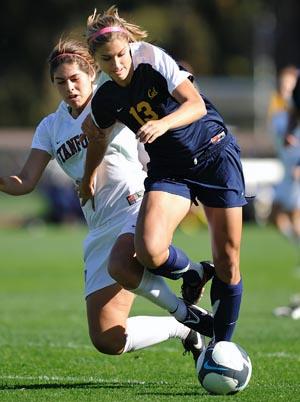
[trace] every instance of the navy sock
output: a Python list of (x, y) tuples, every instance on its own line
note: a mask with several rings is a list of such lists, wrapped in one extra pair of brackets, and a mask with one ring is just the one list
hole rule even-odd
[(177, 280), (189, 269), (190, 261), (186, 254), (181, 250), (177, 248), (170, 244), (169, 249), (169, 256), (166, 262), (159, 267), (155, 269), (147, 269), (152, 273), (156, 275), (162, 276), (173, 280)]
[[(217, 309), (214, 312), (214, 338), (215, 342), (222, 341), (230, 341), (232, 337), (235, 326), (238, 319), (243, 289), (242, 278), (239, 283), (235, 285), (226, 284), (215, 276), (213, 277), (210, 294), (212, 306)], [(214, 307), (215, 302), (216, 306)]]

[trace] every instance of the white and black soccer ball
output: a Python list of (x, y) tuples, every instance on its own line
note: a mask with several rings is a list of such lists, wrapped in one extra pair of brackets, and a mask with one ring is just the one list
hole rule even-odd
[(246, 388), (250, 380), (252, 372), (252, 366), (250, 358), (245, 350), (234, 342), (220, 341), (203, 351), (200, 355), (197, 361), (196, 368), (198, 378), (202, 386), (211, 394), (223, 395), (236, 393)]

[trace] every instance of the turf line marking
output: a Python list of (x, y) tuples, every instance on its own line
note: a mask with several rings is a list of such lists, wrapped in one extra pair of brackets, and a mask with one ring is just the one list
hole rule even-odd
[[(109, 380), (105, 380), (100, 378), (90, 377), (58, 376), (49, 376), (45, 375), (35, 376), (8, 375), (0, 376), (0, 380), (8, 380), (37, 381), (48, 381), (71, 382), (82, 382), (82, 381), (94, 383), (105, 383), (109, 384), (113, 383), (118, 384), (122, 383), (131, 384), (144, 385), (148, 383), (145, 381), (133, 380), (121, 381), (114, 379)], [(165, 381), (154, 381), (156, 382), (151, 381), (151, 384), (162, 385), (168, 385), (169, 383)]]
[(81, 344), (77, 344), (70, 342), (69, 342), (65, 344), (53, 343), (54, 342), (48, 343), (39, 343), (29, 342), (25, 344), (33, 347), (42, 347), (42, 348), (46, 347), (57, 348), (76, 349), (92, 349), (92, 347), (91, 345)]
[(260, 353), (259, 355), (265, 356), (271, 358), (282, 358), (289, 359), (297, 361), (300, 361), (300, 357), (294, 355), (289, 353), (283, 352), (274, 352), (272, 353)]
[(12, 343), (4, 342), (0, 342), (0, 346), (19, 347), (26, 347), (41, 348), (50, 347), (48, 348), (67, 349), (80, 349), (93, 350), (93, 349), (92, 345), (82, 344), (75, 344), (71, 342), (65, 344), (61, 344), (52, 342), (48, 343), (36, 342), (16, 343), (15, 345), (10, 344)]

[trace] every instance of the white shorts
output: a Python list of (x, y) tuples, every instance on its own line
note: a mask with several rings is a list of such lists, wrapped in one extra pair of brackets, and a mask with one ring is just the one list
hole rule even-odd
[(89, 233), (84, 241), (83, 249), (84, 253), (84, 259), (85, 269), (84, 273), (85, 281), (85, 297), (96, 291), (116, 283), (114, 279), (110, 277), (107, 270), (108, 266), (108, 261), (112, 247), (119, 236), (125, 233), (135, 233), (135, 229), (140, 203), (136, 203), (128, 209), (128, 213), (115, 221), (110, 221), (91, 231)]

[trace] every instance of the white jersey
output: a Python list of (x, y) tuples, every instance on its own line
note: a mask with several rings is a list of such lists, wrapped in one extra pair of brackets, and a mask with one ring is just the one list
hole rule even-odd
[[(90, 230), (95, 229), (112, 219), (126, 215), (131, 205), (141, 200), (143, 194), (145, 173), (139, 160), (138, 143), (133, 132), (120, 123), (116, 123), (111, 136), (111, 140), (103, 160), (97, 170), (95, 185), (95, 211), (93, 211), (90, 200), (82, 209)], [(56, 111), (42, 120), (35, 132), (32, 143), (32, 148), (45, 151), (55, 158), (66, 174), (76, 182), (80, 181), (83, 176), (86, 156), (87, 140), (80, 143), (79, 138), (82, 131), (81, 126), (83, 121), (90, 112), (90, 103), (76, 120), (70, 114), (66, 103), (62, 102)]]

